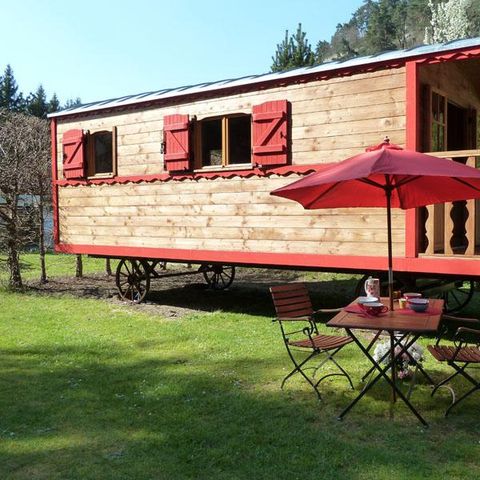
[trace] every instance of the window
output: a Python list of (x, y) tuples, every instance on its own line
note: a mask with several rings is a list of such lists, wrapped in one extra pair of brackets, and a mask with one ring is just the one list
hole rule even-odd
[(285, 165), (289, 162), (290, 146), (290, 108), (288, 100), (275, 100), (252, 106), (252, 114), (237, 113), (198, 120), (186, 113), (177, 113), (163, 116), (163, 136), (162, 151), (164, 155), (164, 168), (169, 172), (182, 173), (198, 169), (220, 169), (237, 165), (264, 167)]
[(81, 179), (87, 177), (111, 177), (116, 175), (117, 162), (116, 161), (116, 126), (109, 130), (105, 130), (93, 132), (86, 132), (80, 129), (75, 129), (69, 130), (64, 133), (62, 138), (63, 152), (63, 172), (65, 179)]
[(87, 144), (87, 173), (89, 177), (96, 176), (113, 176), (116, 172), (116, 127), (113, 127), (112, 130), (106, 130), (89, 133), (86, 138)]
[(446, 98), (438, 93), (432, 91), (431, 104), (431, 151), (446, 151), (446, 130), (447, 126), (446, 111)]
[(196, 140), (195, 157), (195, 168), (212, 167), (224, 167), (230, 165), (251, 163), (251, 115), (242, 114), (198, 121), (195, 126), (195, 136)]

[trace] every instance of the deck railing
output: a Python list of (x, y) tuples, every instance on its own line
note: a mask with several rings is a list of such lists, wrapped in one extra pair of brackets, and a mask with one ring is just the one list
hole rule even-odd
[[(480, 200), (468, 200), (459, 202), (452, 202), (427, 206), (424, 212), (425, 220), (424, 226), (425, 238), (424, 255), (440, 254), (445, 255), (457, 255), (472, 256), (480, 253), (480, 214)], [(480, 161), (480, 150), (471, 150), (436, 152), (429, 153), (439, 157), (454, 159), (462, 158), (461, 162), (477, 169)]]

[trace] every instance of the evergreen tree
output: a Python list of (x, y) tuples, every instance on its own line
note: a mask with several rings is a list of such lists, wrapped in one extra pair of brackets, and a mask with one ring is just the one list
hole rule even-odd
[(338, 59), (346, 59), (354, 57), (360, 54), (363, 55), (370, 53), (365, 43), (365, 37), (367, 32), (372, 10), (375, 2), (372, 0), (364, 0), (364, 4), (353, 13), (351, 19), (346, 23), (338, 24), (336, 31), (331, 40), (332, 57)]
[(30, 95), (27, 99), (27, 112), (37, 117), (42, 118), (46, 118), (49, 111), (46, 94), (44, 89), (42, 85), (40, 84), (36, 92)]
[(271, 71), (274, 72), (282, 71), (287, 69), (313, 65), (315, 61), (315, 55), (306, 37), (306, 33), (302, 31), (301, 23), (299, 23), (296, 34), (289, 37), (287, 29), (284, 40), (279, 44), (277, 44), (277, 50), (274, 57), (272, 57), (273, 63), (271, 67)]
[(480, 36), (480, 0), (471, 0), (471, 4), (467, 9), (467, 15), (470, 21), (470, 27), (469, 36), (476, 37)]
[(299, 23), (296, 33), (291, 39), (292, 49), (292, 62), (294, 67), (310, 66), (314, 64), (315, 60), (315, 56), (309, 43), (306, 37), (306, 33), (302, 31), (301, 23)]
[(324, 63), (326, 61), (330, 58), (331, 58), (332, 52), (331, 46), (329, 42), (320, 40), (317, 44), (315, 52), (315, 63), (318, 64)]
[(65, 103), (63, 107), (63, 109), (68, 109), (76, 107), (81, 105), (82, 103), (80, 98), (78, 97), (74, 98), (76, 99), (68, 99)]
[(60, 102), (55, 92), (53, 94), (49, 102), (48, 103), (48, 113), (52, 113), (56, 112), (60, 110)]
[(397, 26), (395, 23), (395, 15), (399, 0), (380, 0), (374, 4), (371, 13), (366, 34), (366, 45), (369, 53), (373, 54), (387, 50), (393, 50), (397, 48), (395, 40), (398, 36)]
[(291, 58), (291, 52), (289, 38), (288, 33), (288, 29), (285, 32), (285, 37), (281, 43), (277, 45), (277, 49), (274, 57), (272, 57), (273, 63), (271, 67), (271, 72), (276, 72), (281, 71), (287, 69), (290, 64)]
[(0, 107), (10, 111), (16, 111), (18, 112), (24, 110), (25, 104), (22, 93), (18, 91), (18, 86), (15, 79), (13, 70), (9, 64), (4, 70), (4, 75), (0, 77)]

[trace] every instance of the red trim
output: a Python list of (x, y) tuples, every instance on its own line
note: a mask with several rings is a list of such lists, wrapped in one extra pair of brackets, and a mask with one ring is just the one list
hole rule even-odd
[[(418, 75), (419, 63), (414, 61), (406, 63), (406, 149), (417, 151), (419, 144), (420, 135), (419, 132), (421, 125), (419, 117), (420, 113), (419, 103), (420, 99), (420, 87)], [(419, 241), (417, 224), (418, 220), (417, 209), (410, 209), (406, 211), (405, 220), (405, 257), (410, 258), (417, 257)]]
[[(55, 248), (57, 252), (72, 254), (84, 254), (115, 257), (128, 257), (167, 260), (177, 262), (234, 264), (238, 265), (255, 266), (288, 267), (345, 271), (357, 271), (361, 272), (379, 270), (387, 271), (387, 259), (384, 257), (299, 254), (283, 254), (279, 253), (197, 250), (191, 250), (137, 247), (104, 246), (57, 244)], [(431, 258), (419, 257), (417, 258), (393, 258), (393, 267), (395, 271), (402, 272), (448, 275), (466, 277), (480, 277), (480, 259), (464, 258)]]
[(476, 46), (468, 48), (459, 47), (448, 52), (435, 52), (427, 54), (421, 54), (407, 58), (392, 59), (377, 62), (366, 65), (359, 65), (334, 69), (324, 72), (314, 72), (285, 78), (281, 77), (264, 81), (259, 77), (258, 82), (245, 85), (221, 88), (205, 92), (199, 92), (174, 96), (168, 98), (103, 109), (92, 110), (75, 114), (65, 114), (56, 118), (68, 117), (73, 118), (90, 116), (100, 110), (104, 113), (166, 105), (178, 104), (187, 101), (194, 101), (228, 95), (233, 92), (239, 93), (264, 90), (276, 87), (328, 79), (336, 77), (341, 77), (387, 69), (400, 68), (410, 62), (433, 63), (455, 60), (461, 60), (480, 56), (480, 48)]
[(115, 184), (138, 183), (165, 182), (174, 180), (179, 181), (205, 179), (230, 178), (248, 178), (256, 176), (261, 177), (268, 177), (273, 175), (286, 176), (293, 174), (300, 174), (304, 175), (319, 171), (331, 165), (332, 164), (315, 164), (313, 165), (292, 165), (266, 169), (257, 167), (246, 170), (232, 170), (208, 172), (200, 172), (180, 174), (162, 173), (156, 175), (122, 176), (111, 178), (88, 179), (82, 180), (57, 180), (55, 185), (62, 186), (72, 186), (96, 184)]
[(57, 153), (57, 120), (52, 118), (50, 125), (51, 134), (51, 138), (52, 172), (52, 198), (53, 220), (53, 237), (55, 245), (59, 243), (59, 221), (58, 198), (58, 191), (57, 180), (58, 176)]
[(478, 46), (465, 49), (460, 48), (449, 52), (437, 53), (433, 53), (426, 56), (420, 57), (422, 58), (415, 57), (408, 60), (407, 63), (413, 60), (419, 64), (429, 64), (440, 63), (450, 61), (461, 60), (465, 60), (478, 57), (480, 56), (480, 48)]

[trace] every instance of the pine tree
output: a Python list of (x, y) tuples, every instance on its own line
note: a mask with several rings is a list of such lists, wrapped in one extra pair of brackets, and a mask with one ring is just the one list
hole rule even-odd
[(287, 69), (290, 64), (291, 58), (291, 52), (289, 38), (288, 33), (288, 29), (285, 32), (285, 37), (281, 43), (277, 45), (277, 49), (273, 58), (272, 56), (273, 63), (271, 67), (271, 72), (276, 72), (281, 71)]
[(74, 99), (68, 99), (65, 103), (63, 107), (64, 109), (68, 109), (76, 107), (82, 104), (81, 98), (77, 97)]
[(4, 75), (0, 77), (0, 108), (5, 108), (6, 110), (19, 112), (24, 110), (25, 104), (22, 93), (18, 91), (18, 86), (15, 79), (13, 70), (9, 64), (4, 70)]
[(331, 57), (332, 53), (330, 42), (320, 40), (317, 44), (315, 52), (315, 62), (316, 64), (320, 64), (326, 61)]
[(314, 64), (315, 56), (309, 43), (306, 37), (306, 33), (302, 31), (301, 23), (299, 23), (296, 34), (291, 38), (292, 48), (292, 62), (294, 67), (310, 66)]
[(46, 118), (48, 111), (48, 106), (46, 94), (44, 89), (42, 85), (40, 84), (36, 92), (29, 95), (27, 99), (27, 110), (30, 114), (35, 116), (39, 118)]
[(397, 36), (397, 27), (395, 24), (394, 14), (399, 0), (379, 0), (378, 3), (374, 3), (369, 21), (365, 39), (368, 52), (372, 54), (388, 50), (392, 50), (396, 49), (395, 39)]
[(277, 50), (274, 57), (272, 57), (273, 63), (271, 67), (271, 71), (274, 72), (282, 71), (287, 69), (313, 65), (315, 61), (315, 55), (310, 44), (306, 38), (306, 33), (302, 31), (301, 23), (299, 23), (296, 34), (289, 37), (287, 29), (285, 33), (285, 37), (281, 43), (277, 45)]
[(60, 110), (60, 102), (55, 92), (53, 94), (49, 102), (48, 103), (48, 113), (52, 113), (56, 112)]

